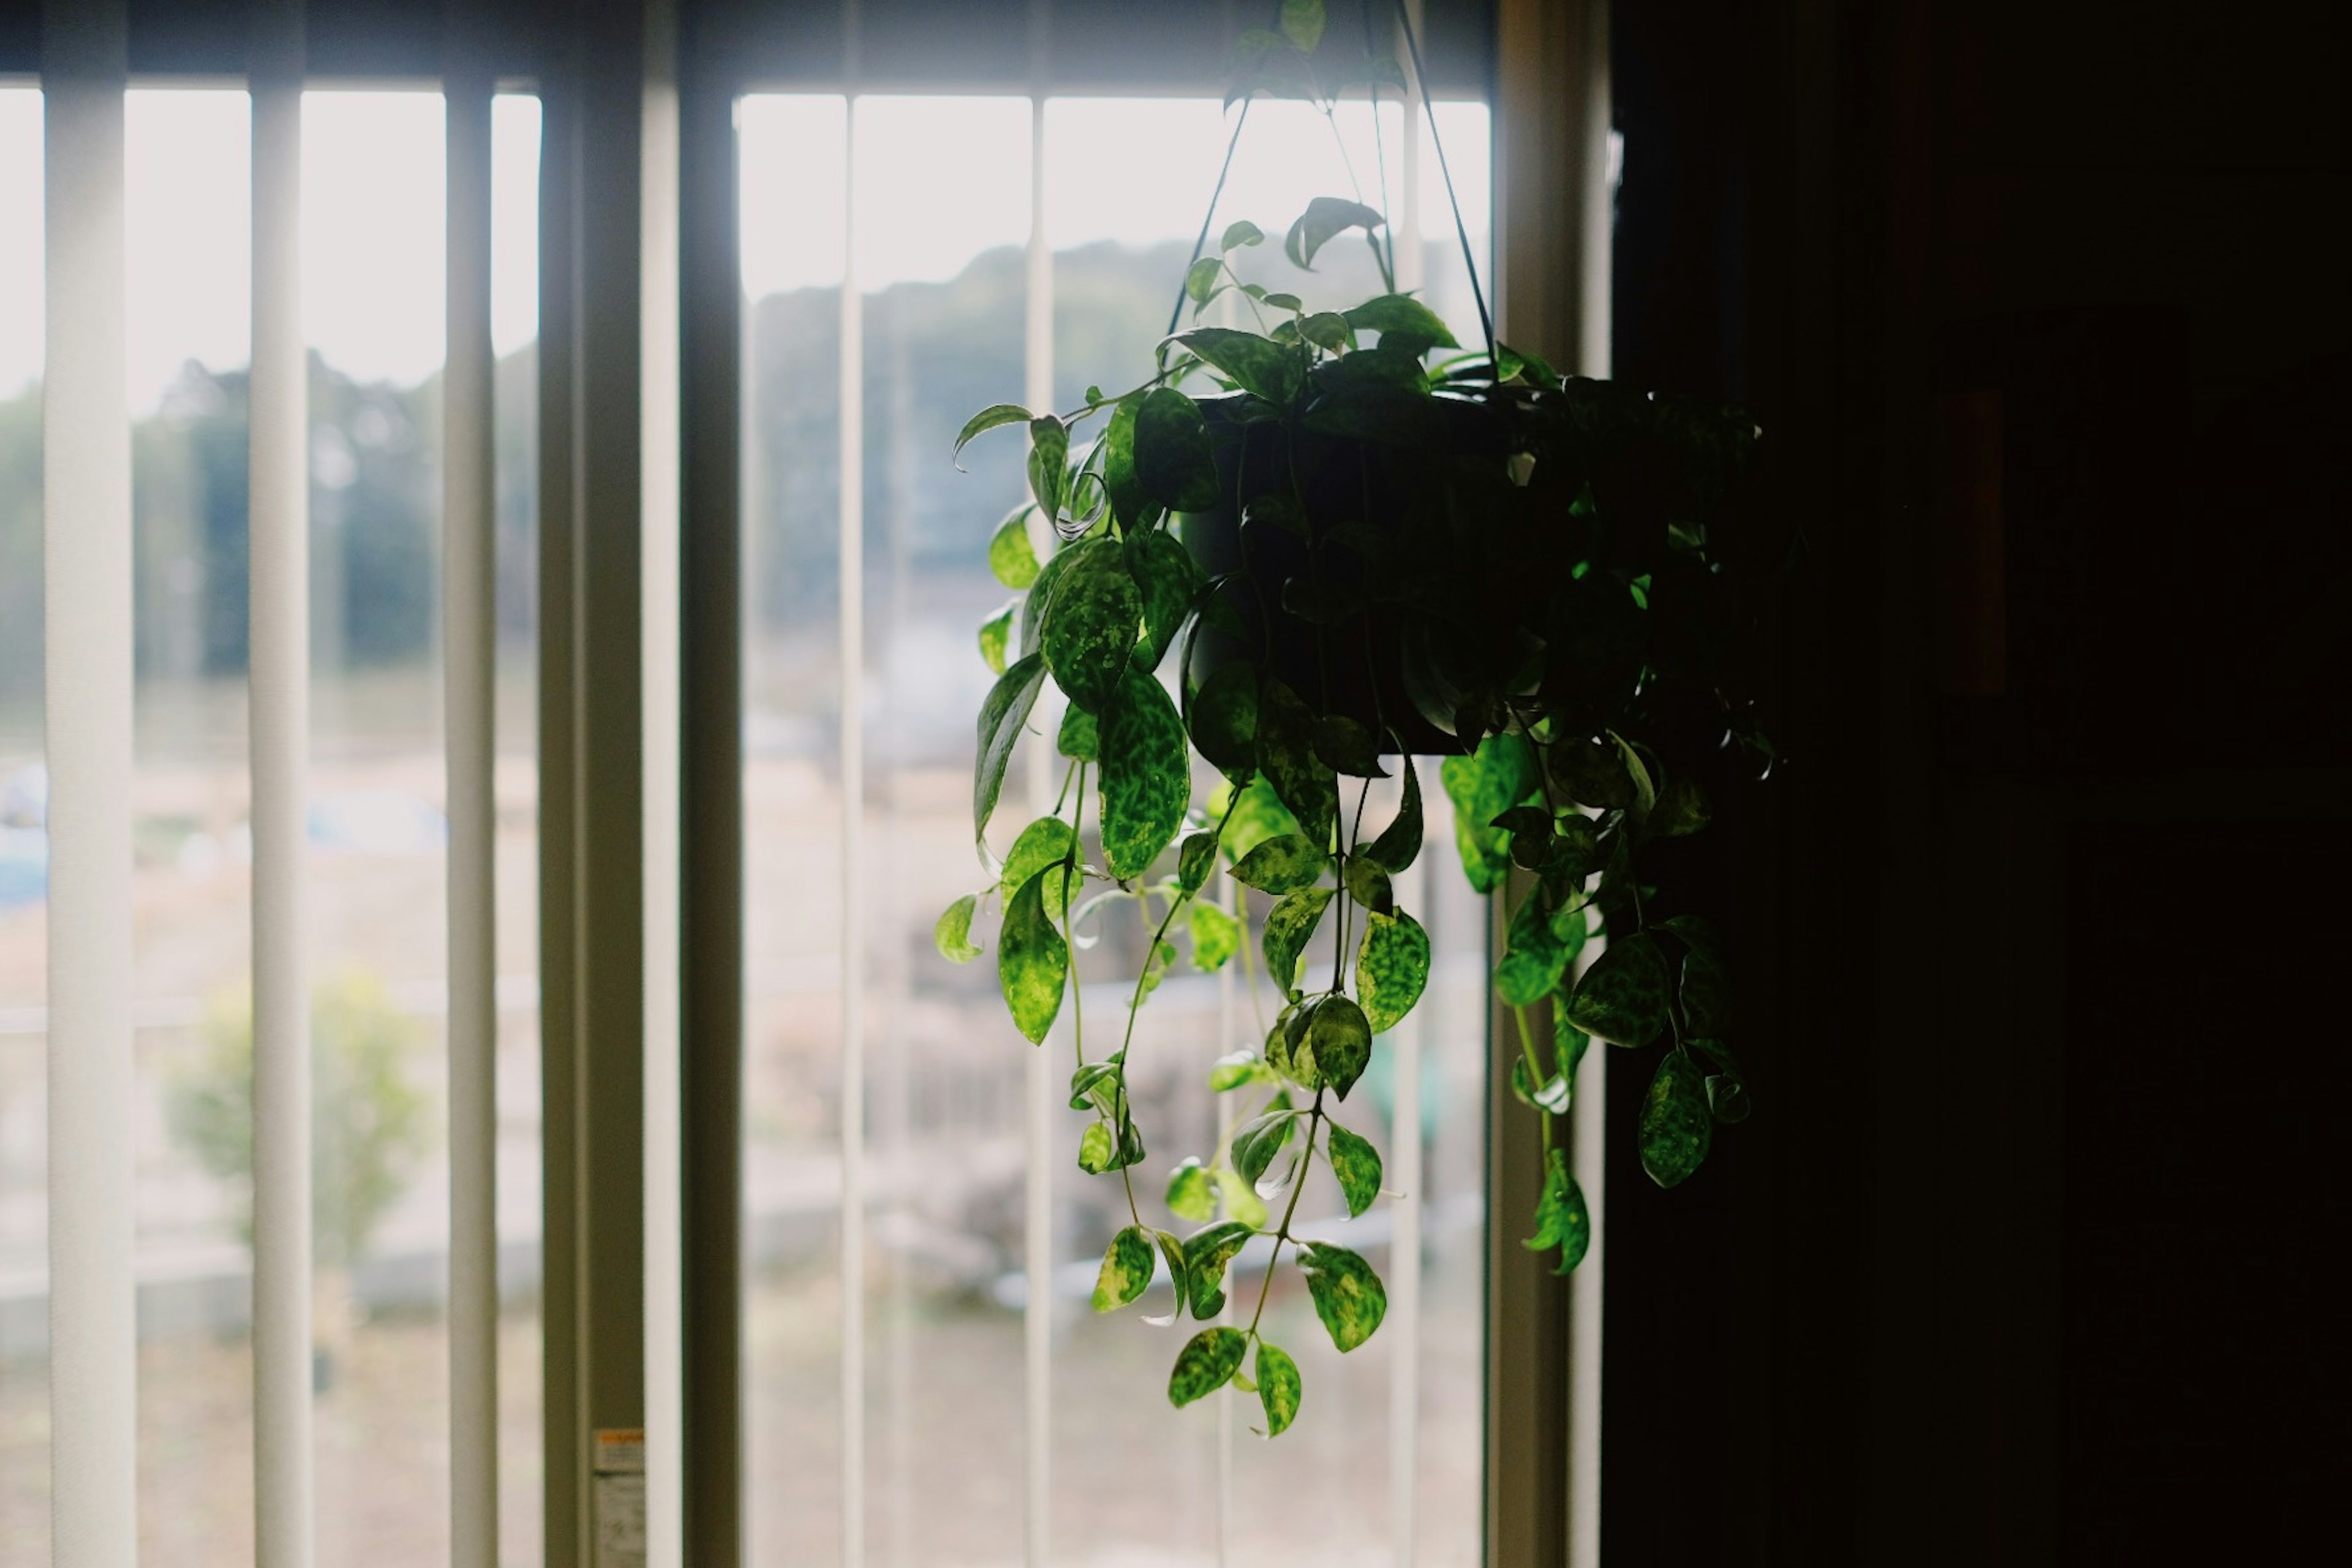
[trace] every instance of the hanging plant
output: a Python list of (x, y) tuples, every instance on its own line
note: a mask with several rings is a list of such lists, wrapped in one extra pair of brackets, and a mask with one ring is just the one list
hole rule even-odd
[[(1175, 1356), (1168, 1394), (1181, 1406), (1230, 1382), (1258, 1394), (1269, 1436), (1290, 1426), (1302, 1397), (1297, 1363), (1260, 1332), (1272, 1280), (1286, 1258), (1303, 1271), (1317, 1316), (1343, 1353), (1371, 1337), (1386, 1311), (1381, 1279), (1358, 1252), (1293, 1233), (1302, 1192), (1327, 1170), (1352, 1217), (1376, 1202), (1383, 1179), (1378, 1151), (1344, 1121), (1379, 1040), (1419, 1003), (1430, 973), (1430, 938), (1393, 889), (1423, 848), (1423, 784), (1414, 756), (1438, 754), (1462, 868), (1478, 892), (1507, 895), (1507, 941), (1492, 985), (1517, 1019), (1510, 1085), (1543, 1126), (1548, 1166), (1525, 1243), (1572, 1270), (1589, 1246), (1590, 1216), (1552, 1124), (1567, 1111), (1589, 1042), (1660, 1052), (1635, 1134), (1645, 1170), (1670, 1187), (1699, 1168), (1717, 1124), (1744, 1119), (1748, 1097), (1730, 1048), (1726, 958), (1709, 926), (1643, 879), (1654, 847), (1700, 832), (1711, 812), (1695, 764), (1724, 752), (1769, 764), (1771, 752), (1725, 679), (1737, 561), (1758, 432), (1738, 411), (1570, 377), (1491, 337), (1469, 353), (1422, 300), (1396, 290), (1382, 214), (1357, 201), (1318, 197), (1286, 233), (1283, 250), (1303, 270), (1343, 235), (1369, 243), (1386, 288), (1351, 309), (1322, 311), (1242, 275), (1265, 234), (1237, 221), (1186, 270), (1179, 312), (1146, 380), (1066, 414), (999, 405), (972, 416), (955, 449), (1000, 426), (1026, 430), (1031, 499), (997, 527), (987, 557), (1015, 598), (980, 629), (981, 653), (999, 677), (980, 710), (973, 825), (989, 884), (949, 907), (935, 933), (943, 955), (970, 963), (982, 906), (1002, 903), (995, 957), (1004, 999), (1023, 1037), (1041, 1045), (1070, 1001), (1071, 1108), (1094, 1113), (1076, 1152), (1082, 1171), (1120, 1181), (1129, 1224), (1109, 1240), (1092, 1301), (1103, 1312), (1136, 1301), (1162, 1267), (1199, 1329)], [(1219, 1058), (1206, 1089), (1241, 1099), (1229, 1139), (1176, 1165), (1160, 1199), (1189, 1235), (1151, 1223), (1133, 1175), (1148, 1153), (1127, 1087), (1136, 1017), (1180, 953), (1203, 972), (1261, 956), (1282, 1007), (1260, 1047)], [(1323, 6), (1290, 0), (1274, 29), (1243, 37), (1237, 92), (1326, 98), (1326, 80), (1402, 83), (1386, 61), (1333, 72), (1318, 58)], [(1139, 910), (1146, 941), (1110, 1049), (1076, 1013), (1078, 929), (1112, 902)], [(1025, 739), (1062, 759), (1061, 798), (995, 858), (986, 841), (1010, 761)], [(1245, 1319), (1221, 1324), (1228, 1266), (1257, 1237), (1273, 1251)], [(1373, 779), (1400, 778), (1401, 805), (1375, 833), (1364, 822)], [(1049, 679), (1068, 703), (1051, 742), (1029, 722)], [(1178, 324), (1233, 295), (1255, 328)]]

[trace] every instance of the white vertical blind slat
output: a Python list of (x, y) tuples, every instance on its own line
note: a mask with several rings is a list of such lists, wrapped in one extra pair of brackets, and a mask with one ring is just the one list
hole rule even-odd
[(46, 317), (44, 432), (46, 753), (48, 771), (48, 1203), (52, 1562), (60, 1568), (131, 1568), (136, 1557), (131, 964), (132, 584), (130, 437), (125, 377), (123, 180), (125, 27), (121, 4), (53, 4), (44, 37)]
[(250, 386), (249, 663), (253, 867), (255, 1358), (257, 1552), (258, 1568), (308, 1568), (313, 1558), (310, 1038), (306, 945), (306, 769), (309, 746), (308, 371), (300, 296), (301, 7), (281, 0), (257, 13), (252, 100), (252, 345)]
[[(1054, 1229), (1052, 1195), (1056, 1057), (1041, 1046), (1031, 1052), (1027, 1064), (1024, 1220), (1024, 1561), (1029, 1568), (1044, 1568), (1050, 1559)], [(1027, 240), (1024, 336), (1024, 396), (1029, 408), (1041, 413), (1051, 405), (1054, 372), (1054, 270), (1045, 222), (1045, 101), (1042, 93), (1032, 98), (1031, 223)], [(1033, 816), (1050, 810), (1053, 758), (1045, 749), (1033, 747), (1029, 783)]]
[(856, 76), (858, 6), (849, 0), (845, 5), (845, 63), (843, 259), (840, 298), (838, 587), (839, 595), (842, 1002), (841, 1170), (842, 1404), (842, 1559), (845, 1568), (864, 1568), (866, 1534), (865, 1469), (866, 1412), (865, 1256), (866, 1190), (865, 1133), (866, 827), (864, 807), (864, 436), (863, 310), (856, 268), (856, 227), (858, 219)]
[(648, 1568), (678, 1568), (683, 1555), (683, 1147), (680, 1044), (681, 715), (681, 512), (679, 175), (680, 130), (674, 0), (650, 0), (646, 11), (641, 146), (641, 303), (642, 601), (645, 1022), (645, 1364)]
[(446, 83), (446, 342), (444, 375), (444, 617), (446, 797), (449, 831), (447, 878), (450, 1232), (451, 1561), (454, 1568), (496, 1568), (498, 1550), (498, 1243), (496, 1219), (496, 882), (494, 868), (495, 475), (490, 285), (491, 250), (491, 81), (461, 67)]

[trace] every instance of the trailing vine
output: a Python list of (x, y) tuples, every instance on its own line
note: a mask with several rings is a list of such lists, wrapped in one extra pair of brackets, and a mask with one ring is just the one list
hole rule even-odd
[[(1395, 290), (1381, 213), (1356, 199), (1320, 197), (1286, 230), (1282, 249), (1301, 270), (1342, 234), (1364, 236), (1387, 290), (1346, 310), (1319, 310), (1243, 275), (1266, 234), (1244, 220), (1202, 237), (1178, 309), (1240, 300), (1256, 330), (1196, 324), (1161, 342), (1148, 378), (1065, 413), (997, 405), (971, 417), (955, 447), (1004, 426), (1026, 429), (1030, 499), (997, 526), (987, 559), (1014, 598), (980, 628), (980, 651), (998, 678), (979, 713), (973, 826), (988, 885), (950, 906), (935, 931), (941, 953), (969, 963), (982, 906), (1003, 903), (995, 947), (1002, 994), (1023, 1037), (1042, 1047), (1069, 1003), (1070, 1107), (1092, 1113), (1076, 1161), (1089, 1175), (1118, 1174), (1129, 1223), (1109, 1240), (1092, 1300), (1101, 1312), (1135, 1302), (1163, 1267), (1197, 1329), (1175, 1357), (1168, 1394), (1182, 1406), (1229, 1383), (1257, 1393), (1269, 1436), (1291, 1425), (1302, 1396), (1297, 1363), (1263, 1335), (1265, 1306), (1286, 1256), (1303, 1272), (1318, 1318), (1343, 1353), (1370, 1339), (1387, 1310), (1383, 1281), (1364, 1257), (1294, 1226), (1318, 1161), (1356, 1217), (1381, 1193), (1380, 1153), (1340, 1119), (1381, 1038), (1417, 1005), (1430, 978), (1431, 939), (1393, 890), (1422, 851), (1425, 812), (1415, 756), (1438, 753), (1462, 868), (1478, 892), (1505, 894), (1507, 939), (1493, 989), (1515, 1017), (1510, 1086), (1543, 1126), (1547, 1169), (1526, 1244), (1571, 1270), (1588, 1249), (1591, 1222), (1553, 1122), (1570, 1110), (1578, 1065), (1591, 1040), (1635, 1050), (1664, 1044), (1635, 1133), (1644, 1169), (1672, 1187), (1706, 1160), (1715, 1124), (1745, 1118), (1748, 1095), (1730, 1049), (1727, 970), (1713, 930), (1643, 879), (1657, 853), (1708, 825), (1705, 766), (1770, 764), (1771, 750), (1726, 679), (1742, 561), (1764, 551), (1747, 503), (1758, 431), (1737, 411), (1570, 377), (1490, 337), (1468, 353), (1423, 301)], [(1246, 1102), (1219, 1147), (1175, 1164), (1158, 1200), (1191, 1234), (1151, 1223), (1132, 1175), (1149, 1156), (1128, 1083), (1137, 1016), (1180, 954), (1206, 973), (1258, 951), (1282, 1005), (1257, 1047), (1219, 1058), (1207, 1088)], [(1403, 86), (1392, 62), (1327, 63), (1322, 5), (1288, 0), (1275, 28), (1243, 36), (1235, 95), (1307, 96), (1329, 112), (1340, 85)], [(1091, 1050), (1076, 981), (1081, 927), (1108, 902), (1138, 906), (1145, 945), (1111, 1051)], [(1047, 679), (1068, 703), (1051, 742), (1066, 763), (1060, 799), (995, 858), (985, 836)], [(1271, 1250), (1245, 1321), (1224, 1321), (1228, 1267), (1258, 1237)], [(1366, 836), (1371, 781), (1399, 778), (1395, 814)], [(1238, 886), (1232, 912), (1206, 894), (1220, 875)], [(1328, 929), (1330, 965), (1306, 967), (1311, 942)]]

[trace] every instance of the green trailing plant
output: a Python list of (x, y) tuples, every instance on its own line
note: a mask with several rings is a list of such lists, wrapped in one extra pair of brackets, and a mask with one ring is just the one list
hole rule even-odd
[[(1395, 290), (1381, 213), (1353, 199), (1319, 198), (1287, 229), (1282, 249), (1303, 270), (1344, 234), (1370, 244), (1385, 291), (1348, 310), (1321, 310), (1244, 276), (1265, 234), (1235, 221), (1182, 279), (1196, 324), (1162, 342), (1148, 378), (1064, 414), (1000, 404), (971, 417), (956, 448), (1000, 426), (1026, 432), (1030, 499), (997, 526), (987, 558), (1013, 599), (980, 628), (981, 653), (998, 677), (979, 714), (973, 823), (987, 883), (944, 911), (935, 939), (950, 960), (975, 960), (983, 909), (1002, 904), (995, 958), (1003, 997), (1023, 1037), (1042, 1046), (1067, 1005), (1071, 1108), (1093, 1113), (1076, 1154), (1082, 1171), (1120, 1181), (1129, 1224), (1110, 1239), (1093, 1299), (1098, 1311), (1135, 1302), (1163, 1267), (1197, 1330), (1176, 1354), (1168, 1394), (1182, 1406), (1229, 1383), (1257, 1393), (1269, 1436), (1290, 1426), (1302, 1397), (1297, 1363), (1260, 1331), (1276, 1270), (1295, 1263), (1331, 1342), (1344, 1353), (1369, 1340), (1386, 1311), (1381, 1279), (1359, 1253), (1293, 1230), (1318, 1163), (1355, 1216), (1381, 1191), (1380, 1154), (1343, 1120), (1380, 1038), (1418, 1004), (1430, 974), (1430, 937), (1393, 890), (1423, 847), (1423, 782), (1413, 756), (1438, 752), (1461, 865), (1476, 889), (1507, 900), (1493, 990), (1516, 1019), (1511, 1088), (1542, 1124), (1548, 1161), (1526, 1243), (1572, 1270), (1589, 1246), (1591, 1219), (1553, 1124), (1570, 1110), (1578, 1064), (1592, 1039), (1633, 1050), (1663, 1046), (1635, 1133), (1645, 1169), (1668, 1187), (1699, 1168), (1717, 1124), (1744, 1118), (1748, 1097), (1731, 1052), (1726, 960), (1712, 930), (1645, 879), (1662, 852), (1708, 825), (1701, 762), (1771, 757), (1724, 675), (1743, 552), (1757, 552), (1746, 500), (1758, 431), (1737, 411), (1562, 375), (1486, 335), (1468, 352), (1424, 302)], [(1246, 1100), (1220, 1145), (1176, 1164), (1159, 1198), (1189, 1235), (1153, 1222), (1134, 1175), (1149, 1156), (1128, 1089), (1136, 1018), (1180, 953), (1203, 972), (1259, 954), (1282, 1005), (1259, 1047), (1220, 1058), (1206, 1087)], [(1267, 91), (1329, 99), (1329, 82), (1402, 82), (1385, 61), (1328, 67), (1322, 5), (1291, 0), (1275, 29), (1244, 37), (1237, 98)], [(1121, 1017), (1087, 1026), (1076, 982), (1084, 930), (1117, 904), (1139, 910), (1144, 944)], [(1024, 744), (1055, 747), (1061, 796), (997, 858), (987, 839), (1012, 756)], [(1228, 1266), (1261, 1236), (1273, 1254), (1248, 1309), (1225, 1314)], [(1395, 814), (1367, 826), (1369, 792), (1376, 778), (1399, 779)], [(1032, 722), (1049, 681), (1067, 704), (1050, 738)], [(1240, 300), (1250, 328), (1197, 324), (1213, 301)]]

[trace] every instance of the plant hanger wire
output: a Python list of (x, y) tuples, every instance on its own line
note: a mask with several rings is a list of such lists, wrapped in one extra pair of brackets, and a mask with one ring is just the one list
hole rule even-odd
[[(1480, 278), (1472, 243), (1428, 93), (1423, 58), (1405, 0), (1396, 0), (1395, 9), (1447, 196), (1481, 328), (1489, 364), (1498, 380), (1502, 379), (1493, 321)], [(1255, 94), (1244, 93), (1184, 275), (1202, 259)], [(1177, 333), (1188, 297), (1181, 280), (1164, 336)], [(1377, 146), (1380, 133), (1378, 83), (1366, 84)], [(1373, 50), (1372, 0), (1364, 0), (1362, 16), (1368, 55)], [(1389, 255), (1381, 269), (1393, 290), (1395, 227), (1389, 223)], [(1380, 153), (1381, 190), (1384, 218), (1388, 195), (1384, 149)]]

